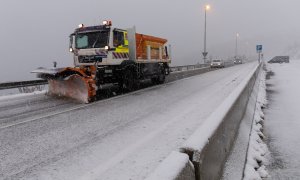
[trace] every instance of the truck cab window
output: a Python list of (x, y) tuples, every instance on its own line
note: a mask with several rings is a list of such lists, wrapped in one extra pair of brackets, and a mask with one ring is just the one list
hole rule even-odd
[(77, 34), (75, 38), (75, 42), (76, 48), (80, 49), (97, 48), (103, 48), (107, 45), (108, 45), (109, 36), (109, 32), (107, 31), (98, 31), (94, 32), (86, 32)]
[(114, 31), (113, 34), (113, 46), (116, 47), (121, 46), (119, 45), (124, 45), (124, 33), (120, 31)]
[(77, 36), (77, 41), (76, 42), (77, 48), (80, 48), (78, 49), (83, 48), (89, 47), (88, 46), (88, 36), (86, 35), (81, 35)]

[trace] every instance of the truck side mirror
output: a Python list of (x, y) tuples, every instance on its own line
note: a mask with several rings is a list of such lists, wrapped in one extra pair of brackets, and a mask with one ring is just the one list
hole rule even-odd
[(72, 52), (74, 51), (74, 44), (73, 46), (74, 42), (74, 38), (75, 36), (76, 35), (72, 34), (68, 37), (70, 37), (69, 47), (69, 51)]

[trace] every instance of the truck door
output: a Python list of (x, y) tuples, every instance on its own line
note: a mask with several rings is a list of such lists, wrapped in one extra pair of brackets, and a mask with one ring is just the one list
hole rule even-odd
[(113, 46), (116, 48), (115, 52), (120, 53), (127, 53), (129, 52), (128, 45), (127, 33), (126, 31), (114, 30), (113, 33)]

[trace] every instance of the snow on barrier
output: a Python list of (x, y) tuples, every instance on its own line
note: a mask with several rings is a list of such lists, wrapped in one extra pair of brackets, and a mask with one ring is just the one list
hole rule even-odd
[[(249, 141), (253, 122), (255, 121), (257, 114), (257, 110), (262, 106), (257, 104), (260, 102), (259, 94), (263, 92), (261, 88), (262, 81), (262, 77), (264, 77), (264, 71), (260, 71), (260, 72), (255, 83), (247, 104), (245, 113), (241, 121), (236, 139), (229, 156), (226, 161), (225, 167), (223, 170), (223, 174), (222, 179), (226, 180), (237, 179), (244, 179), (244, 172), (246, 164), (247, 154), (249, 147)], [(254, 169), (253, 167), (253, 171), (255, 171)], [(256, 178), (251, 178), (254, 179)]]
[(175, 179), (180, 180), (195, 179), (194, 167), (187, 154), (179, 152), (173, 151), (160, 165), (146, 180), (162, 180)]
[(220, 179), (222, 172), (226, 159), (229, 154), (237, 133), (241, 119), (242, 119), (244, 114), (249, 97), (250, 96), (258, 74), (261, 66), (257, 66), (248, 76), (229, 96), (208, 118), (202, 126), (189, 138), (181, 149), (181, 151), (188, 154), (195, 167), (196, 179)]
[[(190, 173), (195, 173), (195, 179), (208, 179), (212, 180), (216, 179), (220, 179), (226, 159), (230, 153), (233, 144), (241, 121), (245, 112), (248, 100), (250, 96), (261, 66), (259, 64), (234, 91), (227, 98), (205, 121), (185, 143), (180, 149), (181, 153), (185, 153), (189, 156), (189, 160), (194, 164), (194, 172), (190, 171)], [(164, 176), (166, 169), (171, 169), (175, 162), (168, 160), (173, 156), (172, 154), (162, 162), (163, 166), (159, 166), (156, 170), (154, 175), (149, 177), (162, 177), (166, 180), (177, 179), (175, 180), (184, 179), (191, 179), (189, 178), (182, 178), (181, 174), (184, 174), (184, 168), (178, 168), (177, 171), (172, 171), (178, 175)], [(177, 161), (181, 164), (181, 167), (185, 167), (187, 163), (181, 161)], [(188, 176), (192, 178), (192, 174)]]

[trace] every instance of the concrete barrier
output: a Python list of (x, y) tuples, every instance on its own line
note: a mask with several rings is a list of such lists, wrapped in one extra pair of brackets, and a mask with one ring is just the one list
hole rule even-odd
[[(234, 91), (230, 95), (205, 121), (201, 126), (185, 143), (180, 150), (181, 153), (186, 153), (194, 167), (194, 171), (188, 171), (188, 173), (195, 173), (194, 176), (195, 180), (204, 179), (202, 180), (210, 179), (208, 180), (220, 179), (226, 159), (230, 153), (238, 131), (240, 123), (244, 116), (248, 101), (253, 89), (257, 77), (260, 70), (260, 65), (258, 65)], [(159, 167), (155, 172), (158, 178), (160, 172), (162, 175), (167, 166), (172, 167), (174, 162), (167, 160), (163, 161), (164, 168)], [(177, 176), (164, 176), (165, 180), (176, 179), (181, 174), (185, 173), (182, 168), (176, 170)], [(192, 178), (185, 178), (187, 179), (194, 179), (192, 174), (187, 176)], [(186, 165), (182, 162), (178, 162), (182, 166)]]
[(188, 155), (179, 152), (173, 151), (159, 166), (146, 180), (166, 180), (170, 179), (179, 180), (186, 180), (195, 179), (195, 174), (193, 165), (189, 159)]
[[(256, 106), (259, 88), (260, 80), (256, 80), (253, 89), (248, 101), (245, 113), (242, 120), (241, 121), (234, 145), (233, 146), (230, 154), (226, 161), (226, 163), (223, 174), (222, 179), (226, 180), (239, 179), (243, 179), (243, 174), (246, 161), (247, 154), (249, 141), (249, 137), (251, 130), (254, 117), (254, 114), (257, 108)], [(257, 77), (261, 76), (261, 74)]]
[(257, 66), (254, 71), (250, 73), (246, 80), (238, 86), (224, 102), (214, 111), (200, 128), (189, 138), (185, 144), (180, 151), (189, 155), (190, 159), (193, 163), (195, 168), (196, 179), (220, 179), (222, 172), (226, 159), (229, 154), (234, 141), (241, 121), (245, 112), (247, 103), (251, 93), (261, 66)]

